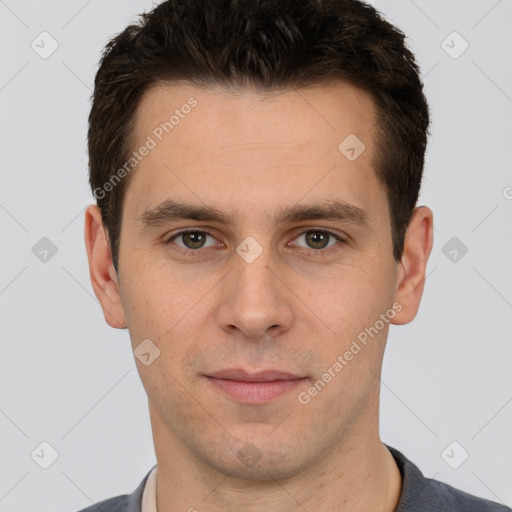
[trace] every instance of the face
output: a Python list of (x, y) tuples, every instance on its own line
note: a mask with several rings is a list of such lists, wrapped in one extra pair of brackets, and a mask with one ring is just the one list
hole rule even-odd
[[(265, 95), (250, 88), (236, 94), (221, 88), (200, 89), (189, 85), (157, 86), (148, 91), (138, 109), (134, 131), (135, 148), (150, 147), (134, 171), (125, 197), (120, 245), (119, 280), (102, 303), (110, 324), (119, 328), (126, 321), (134, 351), (145, 356), (135, 361), (148, 397), (157, 455), (169, 447), (201, 466), (247, 478), (286, 477), (312, 466), (334, 450), (342, 450), (378, 434), (379, 375), (389, 323), (398, 323), (410, 306), (400, 302), (399, 288), (407, 273), (393, 259), (387, 194), (375, 174), (375, 106), (369, 95), (351, 85), (337, 82), (300, 90)], [(236, 374), (212, 378), (218, 371), (238, 369), (252, 374), (268, 369), (292, 374), (295, 378), (271, 384), (272, 376), (262, 377), (267, 383), (236, 383)]]

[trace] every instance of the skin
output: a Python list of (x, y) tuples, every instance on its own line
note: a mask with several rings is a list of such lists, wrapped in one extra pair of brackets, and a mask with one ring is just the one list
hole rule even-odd
[[(135, 359), (147, 395), (157, 462), (157, 505), (159, 512), (183, 510), (212, 511), (294, 511), (299, 510), (392, 512), (397, 505), (402, 483), (397, 465), (378, 435), (381, 366), (390, 323), (403, 325), (415, 318), (423, 292), (426, 264), (432, 248), (433, 213), (428, 207), (416, 207), (407, 232), (404, 253), (400, 263), (393, 258), (387, 193), (375, 175), (375, 103), (367, 93), (347, 83), (337, 82), (276, 94), (262, 94), (249, 86), (236, 93), (219, 87), (201, 88), (181, 83), (150, 88), (139, 107), (134, 128), (134, 147), (140, 147), (155, 128), (192, 96), (198, 104), (137, 166), (126, 193), (120, 243), (119, 276), (114, 271), (107, 236), (98, 207), (90, 204), (85, 214), (85, 237), (92, 285), (110, 327), (128, 328), (133, 349), (149, 337), (161, 354), (148, 367)], [(242, 404), (216, 390), (204, 375), (233, 366), (255, 371), (272, 367), (307, 377), (295, 390), (265, 404)], [(208, 205), (235, 216), (232, 224), (180, 219), (144, 228), (137, 218), (147, 209), (169, 198), (200, 206)], [(272, 221), (281, 207), (322, 202), (328, 199), (342, 200), (366, 211), (368, 226), (344, 220), (309, 219), (279, 224)], [(348, 348), (357, 335), (372, 325), (397, 302), (402, 308), (306, 405), (298, 400), (298, 393), (309, 390)], [(337, 147), (350, 134), (356, 134), (367, 148), (355, 161), (349, 161)], [(250, 235), (264, 251), (250, 264), (235, 250)], [(203, 247), (184, 236), (167, 243), (171, 235), (188, 228), (208, 231)], [(346, 242), (330, 237), (321, 245), (315, 237), (317, 230), (331, 230)], [(310, 227), (309, 238), (299, 232)]]

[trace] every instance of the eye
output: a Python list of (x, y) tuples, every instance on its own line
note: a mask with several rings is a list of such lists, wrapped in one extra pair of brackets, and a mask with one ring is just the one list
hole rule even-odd
[[(186, 251), (177, 251), (186, 254), (193, 252), (197, 252), (197, 250), (213, 246), (215, 245), (215, 241), (209, 245), (206, 245), (207, 236), (215, 240), (213, 236), (204, 231), (194, 230), (188, 230), (186, 231), (182, 231), (173, 235), (166, 240), (166, 243), (174, 242), (178, 247), (182, 247)], [(181, 240), (182, 244), (177, 243), (176, 240)]]
[[(310, 229), (304, 230), (294, 240), (304, 240), (306, 247), (314, 250), (306, 253), (309, 255), (320, 255), (321, 252), (331, 252), (336, 244), (336, 242), (344, 242), (344, 239), (340, 236), (330, 231), (321, 229)], [(293, 240), (292, 245), (294, 246), (299, 245)]]
[[(345, 243), (345, 240), (340, 236), (328, 230), (322, 229), (308, 229), (302, 230), (288, 245), (312, 249), (309, 251), (301, 251), (308, 256), (323, 256), (337, 249), (337, 242)], [(201, 249), (207, 249), (208, 247), (221, 246), (224, 244), (216, 241), (215, 237), (206, 231), (198, 230), (184, 230), (172, 235), (165, 240), (165, 244), (174, 244), (173, 250), (183, 255), (198, 255), (202, 254)], [(301, 245), (296, 242), (301, 240), (307, 245)], [(211, 242), (207, 243), (209, 237)]]

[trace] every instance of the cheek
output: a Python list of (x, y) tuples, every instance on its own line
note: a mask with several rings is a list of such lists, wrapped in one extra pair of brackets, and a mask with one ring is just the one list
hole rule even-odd
[(165, 418), (172, 430), (186, 430), (187, 426), (193, 424), (205, 412), (193, 397), (197, 394), (187, 381), (186, 383), (171, 367), (170, 369), (160, 356), (158, 364), (157, 361), (150, 367), (145, 367), (139, 370), (139, 374), (147, 395), (153, 406), (158, 408), (160, 418)]
[(145, 337), (160, 336), (171, 328), (197, 301), (197, 296), (181, 278), (170, 274), (169, 270), (145, 261), (134, 261), (132, 265), (132, 271), (128, 270), (121, 281), (121, 292), (123, 307), (125, 311), (130, 332)]
[[(369, 267), (362, 265), (344, 269), (343, 276), (325, 286), (323, 293), (308, 293), (307, 303), (329, 329), (322, 329), (315, 343), (315, 347), (324, 366), (315, 377), (324, 380), (330, 380), (334, 383), (328, 385), (329, 389), (324, 395), (325, 403), (337, 404), (341, 396), (349, 400), (344, 392), (348, 389), (355, 394), (365, 394), (375, 387), (376, 378), (371, 372), (378, 374), (383, 355), (389, 327), (389, 315), (383, 321), (381, 315), (392, 309), (393, 299), (393, 288), (388, 273), (370, 273), (365, 270)], [(331, 375), (325, 375), (330, 369)]]
[(332, 272), (330, 276), (314, 283), (315, 287), (311, 287), (311, 282), (304, 282), (301, 286), (302, 291), (308, 290), (305, 294), (305, 302), (328, 324), (333, 326), (333, 330), (339, 334), (350, 332), (354, 329), (360, 329), (374, 323), (379, 317), (380, 313), (384, 313), (391, 305), (394, 294), (393, 282), (390, 278), (390, 270), (362, 263), (361, 264), (345, 265), (336, 272)]
[(330, 332), (328, 336), (320, 336), (316, 343), (316, 348), (323, 363), (323, 368), (319, 368), (313, 384), (318, 390), (318, 400), (312, 398), (313, 408), (318, 408), (317, 412), (320, 417), (322, 410), (337, 410), (347, 421), (356, 415), (355, 410), (361, 408), (370, 400), (374, 399), (389, 326), (389, 322), (381, 320), (381, 315), (391, 308), (392, 296), (386, 286), (374, 281), (361, 281), (346, 282), (344, 287), (330, 288), (327, 300), (319, 300), (318, 305), (322, 315), (335, 333)]

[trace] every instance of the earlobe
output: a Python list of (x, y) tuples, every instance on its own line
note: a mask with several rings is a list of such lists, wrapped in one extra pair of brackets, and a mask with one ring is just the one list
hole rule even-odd
[(86, 208), (85, 215), (85, 227), (84, 232), (89, 266), (89, 270), (91, 282), (95, 294), (99, 301), (103, 311), (106, 322), (112, 327), (117, 328), (126, 328), (126, 322), (119, 289), (118, 277), (113, 266), (111, 250), (109, 245), (107, 233), (102, 220), (100, 209), (95, 205), (90, 205)]
[(415, 208), (406, 234), (403, 255), (397, 266), (397, 283), (395, 297), (395, 301), (401, 303), (402, 309), (390, 323), (396, 324), (406, 324), (413, 320), (417, 313), (423, 292), (426, 272), (426, 268), (433, 244), (433, 213), (428, 207), (423, 206)]

